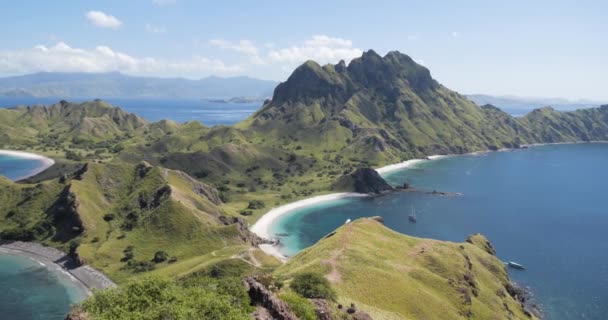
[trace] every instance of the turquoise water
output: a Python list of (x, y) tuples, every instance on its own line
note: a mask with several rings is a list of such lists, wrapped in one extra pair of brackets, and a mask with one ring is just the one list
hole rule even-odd
[[(7, 320), (17, 319), (22, 320), (43, 320), (64, 319), (69, 309), (71, 304), (81, 301), (85, 295), (81, 288), (74, 283), (69, 277), (56, 270), (48, 268), (31, 259), (0, 252), (0, 319)], [(12, 156), (0, 155), (0, 174), (12, 179), (26, 176), (41, 165), (40, 160), (21, 158)]]
[[(516, 261), (527, 266), (527, 271), (510, 270), (514, 281), (531, 286), (549, 318), (554, 320), (585, 319), (605, 320), (608, 314), (608, 194), (605, 184), (608, 180), (608, 144), (548, 145), (519, 151), (489, 153), (484, 155), (455, 157), (425, 162), (411, 169), (397, 171), (385, 177), (390, 183), (397, 184), (407, 181), (417, 188), (463, 193), (462, 196), (438, 196), (416, 193), (396, 193), (374, 198), (347, 199), (298, 210), (280, 220), (272, 227), (274, 233), (287, 233), (288, 237), (283, 237), (283, 253), (291, 255), (312, 244), (348, 219), (376, 215), (384, 216), (386, 226), (409, 235), (461, 242), (470, 234), (480, 232), (488, 236), (497, 249), (499, 258)], [(413, 224), (407, 220), (412, 205), (416, 210), (419, 223)]]
[(36, 159), (31, 159), (19, 157), (0, 154), (0, 175), (4, 176), (12, 180), (15, 180), (29, 176), (34, 171), (41, 167), (44, 164), (43, 161)]
[(0, 253), (0, 318), (4, 320), (61, 320), (65, 318), (72, 304), (81, 301), (86, 294), (66, 276), (53, 271), (28, 258), (8, 254)]

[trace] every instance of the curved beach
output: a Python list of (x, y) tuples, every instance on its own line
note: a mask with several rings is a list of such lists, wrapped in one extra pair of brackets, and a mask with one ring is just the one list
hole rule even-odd
[(52, 159), (41, 155), (27, 152), (10, 150), (6, 150), (0, 149), (0, 156), (4, 155), (7, 156), (11, 156), (17, 158), (35, 160), (39, 161), (40, 165), (36, 168), (31, 171), (25, 176), (18, 177), (15, 181), (27, 178), (35, 175), (42, 172), (52, 166), (56, 162)]
[(88, 296), (95, 290), (102, 290), (108, 288), (115, 287), (116, 284), (100, 272), (87, 265), (82, 266), (72, 269), (66, 268), (65, 264), (70, 261), (66, 254), (54, 248), (42, 246), (36, 243), (15, 241), (11, 242), (0, 243), (0, 254), (6, 254), (17, 255), (28, 258), (37, 262), (42, 266), (69, 279), (77, 286)]
[[(354, 197), (367, 197), (367, 194), (353, 193), (334, 193), (325, 195), (317, 196), (297, 201), (272, 209), (262, 216), (250, 229), (255, 234), (264, 239), (272, 239), (271, 228), (276, 220), (283, 216), (288, 214), (294, 210), (305, 207), (325, 202)], [(281, 254), (277, 247), (271, 244), (263, 244), (259, 247), (266, 253), (276, 257), (282, 261), (286, 261), (288, 258)]]
[[(356, 193), (351, 192), (349, 193), (336, 193), (312, 197), (294, 202), (272, 209), (262, 216), (250, 229), (250, 230), (261, 238), (270, 240), (273, 236), (271, 233), (271, 227), (278, 219), (288, 214), (297, 209), (322, 203), (346, 198), (359, 197), (366, 197), (370, 195), (366, 194)], [(389, 165), (375, 169), (381, 175), (395, 171), (410, 167), (422, 162), (447, 157), (442, 155), (435, 155), (422, 159), (412, 159), (400, 163)], [(269, 244), (263, 244), (259, 246), (264, 252), (277, 258), (284, 262), (288, 259), (279, 251), (277, 245)]]

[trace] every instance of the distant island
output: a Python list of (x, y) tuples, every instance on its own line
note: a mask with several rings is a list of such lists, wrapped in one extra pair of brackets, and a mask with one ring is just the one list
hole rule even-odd
[[(0, 235), (1, 239), (40, 242), (70, 253), (75, 259), (99, 269), (120, 285), (118, 289), (101, 292), (74, 310), (73, 320), (86, 313), (92, 319), (110, 319), (115, 311), (128, 318), (124, 308), (136, 295), (157, 294), (154, 290), (142, 292), (141, 283), (147, 288), (168, 288), (162, 293), (183, 305), (147, 305), (134, 311), (146, 314), (163, 310), (179, 313), (181, 309), (207, 311), (205, 301), (214, 301), (222, 312), (234, 312), (234, 319), (245, 319), (252, 313), (251, 302), (261, 311), (280, 319), (312, 319), (319, 314), (334, 314), (336, 319), (405, 318), (414, 313), (421, 318), (439, 319), (443, 310), (449, 319), (484, 318), (496, 315), (501, 318), (536, 319), (521, 290), (514, 286), (489, 241), (476, 234), (460, 244), (412, 238), (387, 229), (378, 218), (353, 221), (284, 263), (259, 248), (276, 243), (253, 232), (248, 228), (272, 208), (306, 198), (338, 192), (385, 192), (390, 187), (373, 169), (427, 156), (524, 147), (528, 144), (608, 140), (608, 106), (562, 113), (549, 107), (537, 109), (522, 117), (513, 117), (493, 105), (478, 105), (434, 80), (429, 70), (404, 54), (394, 51), (382, 56), (370, 49), (349, 63), (322, 66), (311, 60), (299, 66), (285, 82), (278, 84), (273, 94), (253, 116), (233, 126), (207, 127), (196, 121), (180, 124), (167, 120), (152, 123), (99, 100), (76, 104), (64, 100), (50, 106), (27, 106), (0, 110), (0, 148), (30, 151), (53, 157), (57, 162), (45, 172), (17, 183), (0, 178)], [(342, 279), (340, 270), (362, 276)], [(385, 295), (381, 302), (361, 291)], [(394, 248), (407, 249), (408, 255), (396, 256)], [(438, 249), (432, 256), (425, 255), (430, 244)], [(388, 298), (407, 302), (395, 307)], [(390, 293), (383, 287), (366, 287), (390, 283)]]
[(238, 104), (243, 103), (252, 103), (263, 102), (269, 99), (268, 97), (232, 97), (234, 98), (222, 99), (206, 99), (207, 101), (215, 103), (234, 103)]
[(562, 111), (570, 111), (578, 109), (597, 107), (607, 103), (587, 100), (571, 100), (559, 98), (542, 98), (510, 96), (500, 96), (481, 94), (469, 94), (465, 96), (472, 101), (479, 105), (484, 105), (488, 104), (493, 105), (502, 109), (516, 110), (520, 110), (523, 112), (527, 112), (537, 108), (549, 106)]
[(25, 75), (0, 78), (0, 97), (22, 98), (27, 97), (60, 97), (61, 99), (90, 97), (97, 98), (120, 98), (124, 99), (145, 98), (198, 99), (213, 97), (234, 97), (238, 96), (255, 97), (270, 97), (277, 82), (246, 77), (230, 77), (226, 78), (211, 76), (196, 80), (181, 78), (165, 78), (130, 76), (118, 72), (100, 73), (83, 73), (41, 72)]

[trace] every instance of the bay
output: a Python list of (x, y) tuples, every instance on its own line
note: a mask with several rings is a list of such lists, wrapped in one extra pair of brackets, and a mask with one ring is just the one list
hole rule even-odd
[[(412, 168), (386, 174), (385, 178), (395, 186), (406, 181), (419, 189), (461, 193), (461, 196), (441, 196), (419, 193), (400, 192), (378, 197), (345, 199), (300, 209), (282, 217), (271, 227), (274, 234), (289, 234), (281, 239), (284, 246), (281, 250), (285, 255), (292, 255), (311, 245), (349, 219), (378, 215), (384, 217), (386, 226), (408, 235), (461, 242), (471, 233), (481, 233), (487, 236), (497, 249), (498, 257), (505, 261), (511, 260), (524, 264), (528, 269), (524, 271), (511, 270), (511, 276), (518, 283), (530, 286), (543, 306), (549, 319), (559, 320), (580, 319), (604, 319), (608, 313), (608, 200), (604, 185), (608, 178), (608, 171), (604, 168), (608, 155), (608, 144), (551, 145), (509, 152), (497, 152), (446, 158), (423, 162)], [(412, 207), (417, 212), (418, 222), (414, 224), (407, 221)]]
[(25, 257), (0, 252), (0, 301), (0, 318), (7, 320), (61, 320), (65, 318), (72, 304), (82, 301), (86, 296), (82, 290), (66, 276), (59, 275), (59, 271), (50, 270), (53, 266), (44, 266), (38, 262)]

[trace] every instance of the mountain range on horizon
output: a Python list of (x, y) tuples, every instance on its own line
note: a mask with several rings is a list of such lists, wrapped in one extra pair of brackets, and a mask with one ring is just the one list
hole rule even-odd
[(167, 98), (188, 99), (244, 97), (263, 98), (270, 97), (277, 82), (269, 80), (263, 80), (244, 76), (232, 77), (225, 77), (211, 76), (195, 80), (182, 78), (139, 77), (127, 75), (119, 72), (97, 73), (63, 72), (40, 72), (30, 74), (0, 78), (0, 97), (11, 97), (15, 98), (32, 97), (56, 97), (64, 99), (75, 98), (93, 99), (98, 98)]
[(567, 111), (585, 108), (597, 107), (606, 103), (606, 102), (584, 99), (572, 99), (549, 97), (525, 97), (514, 95), (499, 95), (477, 94), (466, 94), (466, 97), (480, 106), (488, 104), (498, 107), (504, 110), (516, 110), (529, 111), (532, 109), (550, 106), (557, 110)]
[[(114, 98), (133, 99), (223, 99), (223, 101), (234, 100), (261, 100), (271, 97), (275, 88), (281, 82), (270, 80), (265, 80), (244, 76), (224, 77), (210, 76), (199, 79), (151, 77), (132, 76), (117, 72), (94, 73), (76, 72), (38, 72), (16, 76), (0, 77), (0, 98), (39, 98), (78, 99)], [(573, 110), (601, 106), (604, 102), (585, 99), (570, 99), (555, 97), (526, 97), (515, 95), (465, 94), (467, 98), (480, 106), (489, 104), (508, 111), (530, 111), (536, 108), (550, 106), (557, 110)]]

